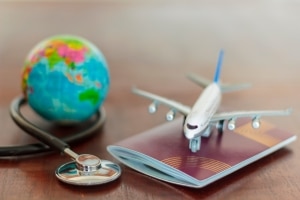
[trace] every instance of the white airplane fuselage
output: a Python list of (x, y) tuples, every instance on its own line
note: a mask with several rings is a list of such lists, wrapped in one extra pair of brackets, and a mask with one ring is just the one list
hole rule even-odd
[(189, 140), (200, 136), (208, 129), (210, 125), (210, 121), (213, 116), (217, 111), (221, 102), (221, 99), (222, 95), (221, 90), (218, 84), (214, 82), (207, 86), (202, 93), (201, 93), (196, 102), (193, 106), (191, 111), (187, 116), (183, 127), (185, 136)]

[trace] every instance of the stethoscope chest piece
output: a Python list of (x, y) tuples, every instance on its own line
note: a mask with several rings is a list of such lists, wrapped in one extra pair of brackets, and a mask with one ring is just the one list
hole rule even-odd
[(86, 154), (78, 155), (78, 158), (74, 161), (64, 164), (58, 168), (55, 172), (57, 178), (61, 181), (69, 184), (78, 185), (84, 185), (88, 186), (93, 185), (99, 185), (107, 183), (112, 181), (118, 178), (121, 174), (121, 170), (120, 166), (112, 162), (105, 160), (101, 160), (97, 157), (93, 155)]

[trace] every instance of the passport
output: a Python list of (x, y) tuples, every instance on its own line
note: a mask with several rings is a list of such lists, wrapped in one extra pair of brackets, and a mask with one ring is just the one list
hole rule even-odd
[(266, 121), (261, 121), (261, 126), (257, 129), (252, 128), (252, 121), (248, 119), (239, 119), (236, 123), (236, 127), (234, 131), (226, 130), (221, 134), (214, 128), (209, 138), (202, 137), (201, 142), (201, 149), (195, 153), (191, 152), (189, 148), (189, 142), (184, 136), (182, 127), (183, 123), (183, 119), (179, 118), (171, 122), (168, 122), (130, 137), (107, 147), (110, 154), (125, 165), (139, 172), (163, 181), (183, 186), (195, 188), (202, 188), (264, 157), (274, 152), (296, 140), (296, 135), (280, 129), (274, 125)]

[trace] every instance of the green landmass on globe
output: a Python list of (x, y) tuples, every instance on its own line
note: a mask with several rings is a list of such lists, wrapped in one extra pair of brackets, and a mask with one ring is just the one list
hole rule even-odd
[(99, 108), (103, 103), (107, 96), (109, 88), (110, 82), (109, 70), (105, 58), (98, 48), (85, 39), (73, 36), (64, 35), (62, 36), (55, 36), (47, 39), (38, 44), (29, 54), (26, 59), (24, 68), (22, 70), (22, 90), (30, 106), (37, 113), (45, 119), (58, 122), (77, 122), (85, 120), (91, 117)]

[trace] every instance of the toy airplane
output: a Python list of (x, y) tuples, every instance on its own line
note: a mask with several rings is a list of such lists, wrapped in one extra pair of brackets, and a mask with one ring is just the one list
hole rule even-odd
[(211, 133), (211, 127), (216, 126), (219, 133), (223, 133), (224, 121), (228, 120), (227, 127), (230, 131), (235, 129), (235, 123), (236, 119), (244, 117), (252, 117), (252, 127), (256, 129), (260, 127), (260, 117), (265, 116), (282, 116), (291, 114), (291, 109), (281, 110), (244, 111), (240, 111), (217, 113), (218, 108), (221, 102), (222, 92), (231, 91), (242, 89), (249, 87), (249, 84), (227, 85), (220, 84), (220, 74), (224, 53), (221, 49), (219, 56), (215, 74), (213, 82), (194, 75), (190, 75), (187, 77), (205, 88), (195, 103), (192, 107), (187, 106), (180, 103), (154, 94), (135, 88), (132, 89), (133, 93), (150, 99), (154, 102), (149, 107), (149, 112), (152, 113), (156, 112), (158, 104), (163, 104), (170, 107), (170, 111), (166, 114), (166, 119), (171, 122), (174, 118), (177, 111), (185, 116), (185, 120), (183, 126), (183, 131), (185, 136), (189, 141), (189, 149), (194, 153), (200, 150), (201, 141), (201, 137), (208, 137)]

